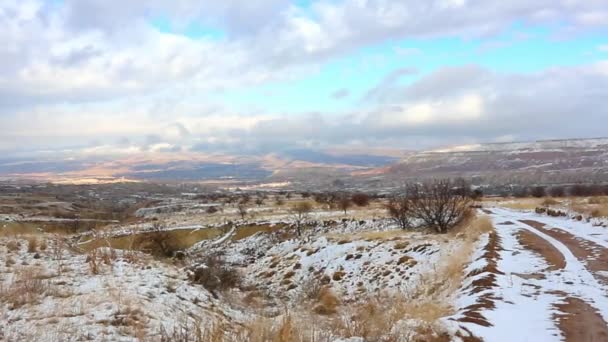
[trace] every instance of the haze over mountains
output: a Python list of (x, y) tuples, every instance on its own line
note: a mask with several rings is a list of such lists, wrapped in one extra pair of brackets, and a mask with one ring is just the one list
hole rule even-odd
[(602, 181), (608, 178), (608, 138), (575, 139), (528, 142), (463, 145), (426, 151), (408, 151), (372, 149), (346, 150), (323, 150), (301, 149), (261, 155), (247, 155), (209, 154), (193, 152), (137, 153), (126, 155), (99, 155), (76, 158), (56, 157), (29, 159), (22, 157), (0, 159), (0, 177), (7, 179), (34, 179), (46, 181), (77, 181), (82, 179), (176, 181), (263, 181), (306, 180), (313, 177), (323, 179), (334, 177), (351, 177), (363, 179), (390, 179), (463, 176), (471, 178), (480, 177), (498, 182), (524, 178), (548, 182), (573, 182), (581, 177)]

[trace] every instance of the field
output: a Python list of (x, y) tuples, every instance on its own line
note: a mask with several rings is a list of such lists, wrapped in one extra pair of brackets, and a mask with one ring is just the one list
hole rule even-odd
[[(76, 199), (66, 198), (60, 201), (37, 192), (21, 193), (16, 202), (14, 194), (3, 193), (0, 204), (5, 211), (0, 217), (0, 322), (0, 340), (5, 341), (304, 341), (608, 341), (608, 239), (605, 197), (579, 198), (487, 198), (456, 227), (443, 235), (424, 229), (401, 229), (386, 211), (386, 198), (372, 198), (366, 205), (342, 207), (299, 193), (246, 194), (235, 192), (211, 197), (159, 190), (134, 198), (122, 192), (110, 201), (128, 203), (117, 216), (108, 204), (91, 199), (83, 208)], [(293, 207), (303, 201), (311, 204), (298, 235)]]

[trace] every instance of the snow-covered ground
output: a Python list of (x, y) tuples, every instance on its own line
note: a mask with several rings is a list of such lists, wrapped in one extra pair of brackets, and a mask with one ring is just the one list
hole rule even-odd
[[(533, 222), (563, 230), (579, 238), (576, 242), (592, 241), (604, 248), (608, 247), (608, 235), (605, 228), (596, 227), (589, 223), (562, 217), (556, 218), (529, 212), (491, 208), (491, 215), (496, 231), (497, 246), (491, 246), (488, 237), (479, 243), (482, 247), (474, 257), (474, 262), (465, 270), (471, 275), (463, 284), (461, 294), (456, 303), (460, 313), (450, 318), (459, 321), (457, 325), (485, 341), (577, 341), (583, 339), (587, 341), (606, 341), (606, 323), (608, 319), (608, 288), (601, 281), (603, 275), (590, 269), (587, 263), (594, 260), (593, 255), (586, 260), (573, 254), (572, 247), (536, 228)], [(564, 266), (551, 270), (543, 249), (533, 251), (525, 247), (518, 238), (518, 232), (529, 231), (563, 255)], [(563, 311), (568, 299), (581, 300), (580, 310), (588, 311), (601, 328), (593, 327), (592, 323), (580, 321), (578, 330), (566, 324), (560, 324), (566, 317), (574, 315), (576, 311)], [(465, 318), (470, 311), (477, 312), (479, 320)], [(488, 260), (488, 250), (494, 248), (496, 253), (494, 260)], [(487, 266), (495, 261), (495, 269)]]
[[(325, 322), (318, 329), (329, 327), (332, 320), (354, 324), (357, 316), (350, 311), (371, 298), (387, 298), (393, 293), (408, 302), (425, 302), (425, 296), (440, 300), (448, 308), (439, 314), (433, 327), (454, 341), (608, 341), (608, 258), (608, 230), (591, 222), (490, 206), (487, 214), (496, 230), (482, 235), (476, 242), (464, 233), (441, 235), (402, 231), (389, 221), (373, 217), (363, 220), (324, 220), (334, 214), (318, 212), (311, 215), (316, 224), (300, 238), (281, 232), (255, 234), (233, 241), (238, 228), (234, 228), (215, 240), (197, 243), (185, 253), (187, 260), (158, 260), (139, 252), (102, 249), (84, 254), (52, 235), (38, 236), (39, 242), (35, 251), (29, 250), (27, 237), (0, 235), (0, 323), (0, 341), (73, 341), (77, 340), (158, 341), (161, 333), (195, 324), (204, 327), (221, 325), (223, 329), (247, 327), (263, 319), (277, 325), (291, 315)], [(188, 279), (187, 262), (215, 253), (242, 275), (241, 288), (214, 294)], [(335, 312), (315, 313), (304, 297), (315, 286), (328, 287), (337, 299)], [(404, 331), (400, 341), (409, 340), (424, 324), (422, 318), (406, 311), (385, 332)], [(327, 341), (367, 341), (362, 335), (336, 330), (324, 335)], [(149, 229), (152, 223), (136, 227), (115, 225), (108, 234), (126, 234)], [(179, 222), (165, 229), (203, 229), (212, 225)], [(289, 215), (277, 215), (263, 224), (287, 224)], [(262, 304), (253, 304), (244, 300), (255, 295)], [(449, 276), (459, 282), (453, 287), (441, 285), (450, 281)], [(452, 263), (456, 265), (454, 274), (444, 273)], [(381, 309), (388, 310), (399, 304), (388, 302)], [(43, 249), (40, 244), (45, 237), (48, 243)], [(573, 317), (583, 317), (573, 323)], [(461, 258), (462, 264), (452, 262)]]

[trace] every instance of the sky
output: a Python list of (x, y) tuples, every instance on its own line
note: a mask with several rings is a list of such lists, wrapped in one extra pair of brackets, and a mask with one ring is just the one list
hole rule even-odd
[(260, 154), (293, 149), (372, 148), (425, 149), (456, 144), (606, 136), (608, 113), (608, 0), (293, 0), (157, 0), (137, 1), (95, 0), (1, 0), (0, 9), (0, 153), (8, 155), (41, 151), (68, 151), (85, 154), (196, 151), (208, 153)]

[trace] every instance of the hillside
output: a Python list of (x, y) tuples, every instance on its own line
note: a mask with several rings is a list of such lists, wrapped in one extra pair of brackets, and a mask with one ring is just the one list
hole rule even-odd
[(376, 175), (407, 177), (444, 177), (457, 176), (478, 177), (494, 179), (507, 178), (515, 179), (520, 178), (528, 180), (538, 179), (549, 181), (569, 181), (584, 177), (587, 181), (594, 180), (605, 180), (608, 176), (608, 138), (590, 139), (557, 140), (511, 143), (500, 143), (457, 146), (411, 154), (396, 164), (377, 171)]

